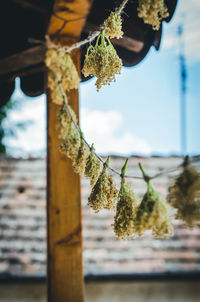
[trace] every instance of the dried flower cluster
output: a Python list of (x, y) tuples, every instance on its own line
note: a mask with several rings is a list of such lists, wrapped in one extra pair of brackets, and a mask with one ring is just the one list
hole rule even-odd
[(77, 123), (77, 119), (76, 115), (74, 111), (69, 105), (63, 104), (60, 109), (58, 113), (58, 125), (60, 128), (60, 134), (63, 139), (65, 139), (68, 135), (68, 134), (71, 130), (71, 124), (72, 120), (76, 123)]
[[(114, 232), (118, 238), (128, 239), (132, 236), (142, 236), (147, 230), (151, 230), (154, 237), (159, 238), (167, 238), (173, 235), (173, 229), (169, 213), (169, 209), (167, 204), (154, 189), (151, 184), (150, 179), (145, 173), (141, 164), (139, 164), (144, 179), (147, 184), (147, 190), (141, 202), (138, 201), (133, 191), (131, 184), (125, 181), (125, 175), (128, 159), (121, 171), (121, 182), (120, 191), (118, 192), (112, 177), (107, 171), (109, 159), (105, 162), (102, 169), (101, 159), (95, 154), (93, 145), (91, 149), (85, 140), (81, 131), (77, 124), (77, 118), (75, 113), (72, 109), (66, 102), (66, 94), (62, 91), (67, 91), (77, 88), (80, 80), (76, 69), (70, 56), (63, 51), (58, 51), (54, 49), (49, 49), (46, 54), (46, 64), (49, 69), (48, 78), (48, 85), (51, 90), (53, 101), (57, 104), (61, 105), (58, 116), (60, 147), (61, 152), (71, 159), (75, 172), (82, 176), (84, 174), (90, 181), (92, 190), (87, 202), (96, 213), (103, 209), (109, 209), (114, 208), (117, 199), (116, 213), (114, 219)], [(115, 75), (120, 73), (122, 67), (122, 63), (109, 39), (123, 37), (121, 15), (117, 11), (111, 13), (104, 23), (106, 31), (102, 31), (97, 38), (95, 46), (90, 45), (86, 54), (84, 66), (82, 71), (85, 77), (92, 75), (97, 77), (96, 85), (98, 90), (104, 85), (106, 85), (115, 80)], [(176, 217), (185, 221), (188, 225), (192, 226), (194, 222), (200, 219), (200, 176), (197, 170), (193, 167), (184, 165), (184, 170), (169, 189), (168, 199), (171, 205), (178, 210)], [(154, 30), (158, 30), (162, 19), (168, 17), (168, 10), (163, 0), (139, 0), (138, 12), (138, 16), (144, 19), (145, 23), (151, 24)]]
[(60, 151), (72, 160), (72, 162), (75, 172), (81, 175), (84, 173), (86, 177), (90, 179), (90, 183), (93, 188), (99, 176), (102, 166), (100, 161), (93, 152), (94, 150), (93, 145), (90, 150), (89, 148), (83, 139), (82, 134), (81, 135), (76, 126), (77, 124), (77, 120), (76, 115), (72, 108), (68, 105), (64, 104), (59, 111), (58, 117), (59, 133), (60, 144), (59, 145)]
[[(58, 115), (59, 131), (59, 136), (60, 142), (59, 147), (61, 152), (71, 159), (73, 163), (75, 163), (78, 153), (80, 145), (80, 135), (76, 128), (72, 118), (73, 116), (74, 121), (76, 120), (76, 116), (74, 112), (71, 108), (72, 107), (68, 107), (64, 104), (61, 108)], [(70, 114), (68, 110), (68, 108), (70, 110)]]
[(51, 91), (51, 97), (54, 103), (58, 105), (62, 105), (63, 103), (63, 97), (60, 91), (56, 77), (55, 73), (49, 70), (48, 75), (48, 86)]
[(134, 234), (135, 230), (135, 218), (137, 210), (138, 205), (138, 201), (135, 196), (134, 192), (133, 192), (131, 183), (127, 183), (124, 178), (123, 179), (122, 177), (120, 190), (118, 198), (116, 210), (116, 214), (114, 220), (114, 231), (117, 237), (120, 238), (124, 239), (128, 239)]
[[(96, 85), (98, 90), (103, 86), (101, 85), (106, 85), (115, 80), (115, 75), (121, 73), (122, 63), (109, 39), (105, 37), (104, 30), (98, 37), (95, 46), (90, 45), (86, 54), (85, 59), (84, 65), (82, 71), (85, 77), (92, 75), (97, 77)], [(100, 45), (99, 43), (100, 40)]]
[(87, 157), (88, 158), (90, 154), (90, 150), (89, 148), (83, 139), (82, 137), (81, 139), (81, 143), (79, 148), (78, 153), (76, 160), (74, 164), (74, 171), (81, 176), (84, 174), (87, 161)]
[(98, 178), (101, 170), (102, 165), (98, 158), (96, 156), (93, 151), (93, 147), (92, 146), (91, 151), (89, 157), (87, 159), (85, 170), (85, 175), (89, 180), (90, 178), (90, 183), (92, 187), (96, 184)]
[(139, 0), (138, 11), (138, 16), (144, 20), (144, 23), (150, 24), (154, 30), (159, 30), (162, 19), (167, 18), (169, 15), (167, 6), (165, 5), (165, 1), (163, 0)]
[(123, 34), (122, 27), (122, 20), (120, 14), (117, 12), (111, 12), (110, 16), (104, 21), (104, 24), (106, 28), (106, 30), (105, 32), (106, 36), (112, 39), (113, 38), (118, 38), (116, 39), (122, 38)]
[(107, 167), (106, 163), (105, 163), (102, 171), (96, 183), (92, 189), (92, 191), (88, 199), (88, 203), (93, 209), (96, 213), (103, 208), (108, 210), (114, 207), (118, 192), (114, 183), (112, 176), (107, 173)]
[[(59, 113), (58, 120), (60, 127), (60, 150), (70, 158), (71, 158), (75, 171), (81, 175), (83, 174), (90, 179), (92, 190), (87, 203), (97, 212), (102, 209), (110, 209), (114, 207), (117, 198), (116, 214), (114, 220), (114, 232), (118, 238), (127, 239), (134, 235), (141, 236), (148, 230), (152, 230), (152, 235), (156, 238), (167, 238), (173, 235), (173, 228), (169, 214), (169, 209), (167, 204), (154, 189), (151, 184), (150, 179), (146, 175), (141, 164), (139, 164), (143, 174), (144, 179), (147, 184), (147, 191), (140, 204), (135, 196), (131, 184), (126, 182), (124, 177), (127, 164), (127, 160), (121, 172), (122, 177), (119, 195), (113, 180), (112, 176), (107, 173), (107, 166), (109, 161), (107, 160), (101, 172), (102, 165), (101, 162), (94, 152), (93, 145), (90, 149), (86, 143), (81, 132), (77, 127), (77, 122), (75, 112), (66, 104), (61, 107)], [(197, 170), (193, 167), (186, 166), (181, 175), (177, 178), (175, 182), (169, 189), (169, 194), (168, 199), (173, 207), (177, 208), (177, 218), (181, 218), (190, 225), (200, 218), (200, 176)]]
[(77, 89), (79, 85), (80, 79), (78, 73), (74, 64), (69, 54), (68, 54), (63, 51), (58, 51), (54, 49), (49, 49), (46, 53), (46, 58), (45, 62), (47, 67), (48, 67), (51, 72), (48, 75), (48, 87), (51, 89), (52, 93), (52, 97), (53, 101), (57, 104), (62, 104), (61, 95), (61, 94), (58, 87), (58, 80), (60, 81), (64, 90), (64, 91), (68, 91), (72, 89)]
[(138, 209), (135, 222), (136, 229), (137, 235), (142, 236), (146, 230), (152, 230), (152, 235), (156, 238), (167, 238), (173, 235), (173, 228), (169, 214), (169, 210), (166, 201), (161, 198), (159, 194), (155, 191), (150, 182), (147, 182), (147, 191), (143, 198), (143, 199)]
[(181, 174), (177, 178), (173, 184), (169, 187), (169, 191), (168, 200), (173, 207), (177, 209), (176, 218), (181, 219), (186, 222), (190, 226), (192, 226), (194, 222), (200, 220), (200, 175), (196, 168), (191, 166), (186, 166)]

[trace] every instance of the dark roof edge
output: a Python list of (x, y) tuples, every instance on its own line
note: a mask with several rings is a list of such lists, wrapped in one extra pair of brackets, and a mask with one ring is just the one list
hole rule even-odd
[[(121, 274), (123, 273), (97, 274), (86, 274), (84, 279), (86, 283), (95, 282), (142, 282), (140, 281), (147, 282), (151, 282), (158, 281), (156, 282), (171, 281), (200, 281), (200, 271), (196, 271), (180, 272), (167, 272), (139, 273)], [(0, 283), (21, 282), (46, 282), (46, 275), (44, 274), (31, 275), (19, 274), (0, 274)]]

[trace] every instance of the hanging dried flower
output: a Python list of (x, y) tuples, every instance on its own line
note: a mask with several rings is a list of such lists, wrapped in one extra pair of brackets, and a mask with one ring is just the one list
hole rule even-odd
[(63, 153), (72, 160), (73, 163), (75, 163), (76, 159), (77, 158), (80, 145), (80, 134), (75, 125), (73, 121), (74, 120), (75, 121), (76, 120), (76, 116), (74, 112), (71, 108), (71, 107), (67, 105), (63, 105), (60, 111), (58, 116), (59, 130), (60, 130), (59, 135), (60, 142), (59, 147), (60, 151)]
[(93, 208), (93, 209), (96, 213), (100, 210), (104, 208), (105, 209), (110, 209), (114, 207), (118, 192), (114, 183), (112, 176), (107, 173), (107, 165), (109, 162), (109, 158), (108, 158), (98, 179), (96, 183), (92, 189), (92, 191), (88, 199), (88, 205)]
[(73, 164), (74, 164), (77, 157), (78, 152), (80, 144), (80, 137), (73, 123), (71, 121), (70, 133), (69, 133), (67, 138), (66, 139), (62, 139), (62, 136), (60, 136), (60, 141), (59, 148), (62, 153), (72, 160)]
[(48, 87), (51, 91), (51, 97), (52, 101), (56, 104), (61, 105), (63, 104), (63, 97), (60, 91), (56, 77), (54, 72), (53, 72), (49, 70), (48, 73)]
[(101, 170), (102, 165), (100, 161), (96, 156), (93, 151), (94, 149), (93, 145), (91, 148), (89, 157), (87, 159), (85, 171), (85, 176), (90, 179), (90, 183), (92, 187), (94, 186), (97, 181), (98, 178)]
[(189, 226), (193, 225), (195, 221), (200, 221), (200, 175), (196, 168), (188, 165), (186, 165), (183, 171), (177, 178), (174, 183), (169, 187), (169, 191), (168, 200), (173, 207), (177, 209), (176, 218), (181, 219), (186, 222)]
[(121, 185), (119, 193), (118, 198), (116, 209), (116, 214), (114, 220), (114, 231), (117, 237), (120, 238), (124, 239), (128, 239), (134, 234), (135, 230), (135, 218), (138, 205), (138, 200), (137, 200), (133, 191), (131, 183), (126, 182), (124, 177), (128, 161), (128, 159), (122, 169), (122, 173)]
[(79, 86), (80, 79), (78, 73), (74, 64), (69, 54), (68, 54), (63, 51), (58, 51), (54, 49), (48, 49), (46, 53), (46, 58), (45, 62), (47, 67), (56, 74), (56, 75), (61, 82), (63, 87), (64, 91), (68, 91), (72, 89), (77, 89)]
[(162, 19), (167, 18), (169, 15), (168, 9), (166, 5), (164, 0), (139, 0), (138, 11), (138, 16), (144, 20), (144, 23), (150, 24), (154, 30), (159, 30)]
[(71, 105), (64, 104), (63, 105), (60, 109), (58, 113), (58, 120), (57, 120), (59, 128), (60, 128), (61, 136), (64, 138), (66, 138), (68, 134), (68, 133), (71, 129), (71, 122), (73, 119), (74, 123), (77, 123), (77, 119), (76, 115), (74, 111), (70, 106)]
[(147, 191), (143, 198), (143, 199), (138, 209), (135, 222), (137, 234), (140, 236), (142, 236), (146, 230), (152, 230), (152, 235), (156, 238), (167, 238), (173, 235), (173, 227), (171, 223), (171, 219), (170, 219), (168, 206), (165, 200), (161, 198), (159, 194), (155, 191), (145, 173), (140, 163), (140, 168), (143, 172), (144, 178), (147, 183)]
[[(106, 85), (115, 80), (115, 75), (120, 74), (122, 66), (122, 61), (118, 56), (113, 46), (107, 37), (105, 41), (105, 34), (103, 30), (98, 37), (95, 46), (90, 45), (88, 49), (87, 53), (85, 57), (84, 68), (83, 66), (82, 72), (85, 77), (92, 75), (97, 77), (96, 85), (98, 90), (103, 86), (101, 85)], [(100, 43), (99, 45), (99, 41), (101, 41)]]
[(104, 24), (106, 28), (106, 30), (105, 32), (106, 36), (112, 39), (113, 38), (118, 38), (116, 39), (122, 38), (123, 34), (122, 27), (122, 20), (120, 14), (117, 12), (111, 12), (110, 16), (104, 21)]
[(80, 175), (81, 176), (82, 176), (85, 170), (86, 165), (87, 161), (87, 157), (88, 158), (90, 154), (90, 150), (89, 148), (83, 139), (82, 137), (81, 139), (81, 143), (79, 148), (78, 153), (76, 160), (74, 164), (74, 171)]

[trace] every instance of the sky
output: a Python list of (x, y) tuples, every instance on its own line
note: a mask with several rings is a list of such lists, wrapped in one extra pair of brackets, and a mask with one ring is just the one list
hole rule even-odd
[[(200, 141), (199, 137), (200, 121), (199, 117), (200, 109), (200, 87), (199, 83), (200, 75), (200, 0), (180, 0), (172, 21), (168, 24), (164, 23), (161, 47), (158, 52), (152, 47), (145, 59), (135, 67), (123, 68), (121, 74), (116, 77), (116, 81), (109, 86), (104, 87), (97, 93), (94, 78), (80, 85), (80, 117), (81, 127), (87, 140), (95, 146), (97, 152), (101, 154), (120, 154), (124, 155), (139, 154), (147, 155), (156, 154), (168, 155), (173, 154), (180, 154), (180, 79), (179, 46), (177, 36), (178, 25), (184, 20), (184, 36), (186, 64), (188, 77), (187, 82), (187, 153), (192, 154), (200, 154)], [(10, 113), (8, 121), (15, 121), (30, 120), (34, 121), (23, 131), (18, 130), (16, 138), (7, 139), (6, 143), (10, 146), (9, 151), (14, 156), (34, 156), (45, 155), (46, 141), (46, 99), (44, 95), (34, 98), (27, 97), (19, 90), (19, 78), (16, 83), (16, 89), (12, 99), (21, 99), (21, 108)]]

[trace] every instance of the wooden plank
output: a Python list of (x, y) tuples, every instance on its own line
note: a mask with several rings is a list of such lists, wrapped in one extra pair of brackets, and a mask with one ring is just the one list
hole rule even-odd
[(40, 46), (35, 46), (33, 47), (16, 54), (14, 54), (8, 57), (4, 58), (0, 60), (0, 75), (6, 75), (19, 72), (24, 69), (31, 66), (44, 62), (45, 54), (45, 46), (43, 45), (38, 45)]
[[(7, 79), (12, 78), (11, 80), (17, 76), (19, 76), (24, 72), (25, 74), (25, 69), (33, 67), (38, 64), (40, 64), (44, 62), (45, 52), (45, 46), (43, 45), (39, 45), (30, 48), (19, 53), (14, 54), (8, 57), (1, 59), (0, 60), (0, 77), (4, 79)], [(115, 45), (118, 45), (135, 52), (140, 52), (144, 45), (144, 43), (128, 37), (124, 36), (123, 38), (119, 39), (112, 39), (112, 43)], [(88, 33), (92, 31), (93, 28), (97, 29), (99, 27), (89, 24), (87, 24), (84, 29), (84, 31)], [(68, 44), (70, 43), (67, 40)]]
[(31, 1), (23, 0), (10, 0), (14, 3), (15, 3), (24, 8), (27, 9), (38, 12), (45, 15), (47, 14), (47, 11), (43, 8), (38, 5), (35, 4), (30, 2)]
[[(135, 52), (139, 52), (138, 53), (142, 50), (144, 46), (144, 42), (142, 41), (137, 40), (127, 36), (123, 35), (123, 37), (119, 39), (111, 39), (111, 43), (112, 41), (113, 45), (117, 45), (125, 48), (128, 50)], [(84, 27), (83, 31), (88, 34), (99, 29), (98, 26), (95, 25), (88, 22), (87, 22), (85, 26)]]
[(0, 83), (5, 82), (3, 81), (10, 82), (14, 81), (16, 77), (24, 77), (28, 76), (41, 72), (45, 72), (46, 68), (45, 67), (44, 60), (42, 63), (37, 65), (31, 66), (27, 68), (23, 69), (19, 71), (14, 72), (10, 74), (6, 74), (2, 76), (0, 76)]
[[(52, 103), (50, 95), (48, 91), (48, 149), (47, 172), (47, 199), (48, 233), (48, 302), (82, 302), (84, 298), (83, 273), (82, 256), (82, 225), (81, 208), (80, 179), (78, 175), (73, 172), (71, 161), (61, 154), (58, 149), (58, 134), (56, 125), (58, 106)], [(73, 0), (64, 1), (56, 0), (54, 10), (59, 15), (68, 20), (78, 20), (67, 24), (62, 32), (65, 36), (65, 38), (60, 37), (60, 41), (66, 45), (71, 45), (71, 43), (78, 41), (80, 35), (92, 2), (87, 0)], [(78, 116), (79, 111), (78, 94), (78, 90), (72, 90), (68, 95), (68, 99), (70, 104)], [(49, 24), (48, 35), (54, 35), (62, 25), (63, 21), (52, 16)], [(80, 53), (78, 49), (72, 52), (72, 58), (78, 70), (80, 71)]]

